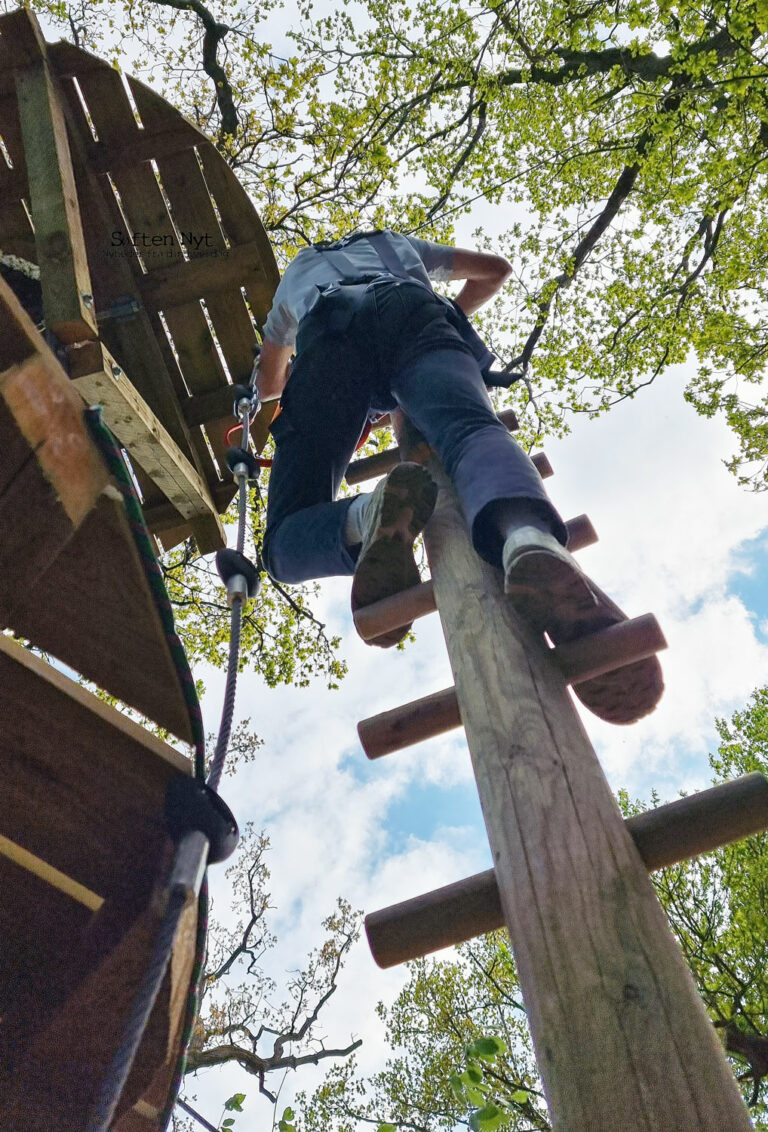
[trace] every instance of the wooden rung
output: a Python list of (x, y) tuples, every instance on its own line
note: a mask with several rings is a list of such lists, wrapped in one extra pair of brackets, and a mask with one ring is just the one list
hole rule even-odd
[(548, 478), (554, 475), (554, 471), (548, 458), (545, 453), (534, 453), (531, 457), (532, 462), (542, 479)]
[[(552, 658), (569, 684), (577, 685), (594, 677), (650, 656), (668, 646), (654, 615), (647, 614), (550, 650)], [(360, 740), (367, 757), (374, 759), (434, 736), (460, 725), (461, 721), (455, 689), (449, 688), (360, 721), (357, 726)]]
[(454, 688), (449, 688), (396, 708), (379, 714), (359, 722), (357, 727), (361, 744), (368, 758), (373, 759), (452, 729), (462, 724)]
[[(347, 484), (352, 485), (386, 474), (401, 462), (400, 447), (394, 447), (374, 455), (353, 461), (346, 470), (345, 477)], [(499, 420), (512, 432), (517, 430), (518, 422), (514, 410), (504, 410), (497, 414)], [(543, 472), (539, 469), (543, 478), (547, 475), (551, 475), (552, 471), (548, 461), (543, 457), (549, 472)], [(543, 455), (538, 453), (534, 459), (534, 463)], [(373, 428), (382, 427), (376, 423)]]
[(591, 521), (586, 514), (581, 514), (566, 522), (567, 541), (566, 545), (569, 552), (576, 552), (594, 544), (599, 541), (596, 531)]
[[(650, 872), (768, 829), (768, 780), (757, 771), (729, 782), (645, 812), (626, 820), (625, 825)], [(389, 967), (503, 927), (503, 917), (494, 870), (490, 869), (428, 893), (372, 913), (365, 920), (366, 931), (373, 956), (379, 967)]]
[[(354, 615), (354, 623), (359, 636), (367, 642), (395, 628), (405, 625), (436, 610), (432, 581), (427, 581), (356, 611)], [(566, 523), (568, 549), (575, 552), (599, 541), (590, 519), (583, 513)]]
[(432, 582), (428, 580), (356, 611), (354, 615), (354, 623), (359, 636), (366, 641), (372, 640), (395, 628), (408, 624), (435, 611), (436, 607)]
[(655, 615), (647, 614), (620, 623), (599, 632), (559, 646), (553, 650), (553, 657), (568, 683), (577, 684), (615, 669), (651, 656), (668, 646)]
[(399, 448), (395, 447), (368, 457), (353, 461), (346, 470), (345, 477), (347, 484), (355, 485), (366, 480), (386, 474), (400, 463), (400, 453)]

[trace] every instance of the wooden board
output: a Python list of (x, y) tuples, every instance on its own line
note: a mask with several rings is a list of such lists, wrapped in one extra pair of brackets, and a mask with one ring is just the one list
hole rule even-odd
[(50, 568), (14, 607), (9, 623), (14, 630), (189, 743), (192, 739), (189, 716), (174, 663), (120, 501), (104, 496)]
[(105, 422), (123, 447), (130, 452), (132, 464), (139, 467), (152, 482), (162, 489), (169, 501), (182, 516), (190, 518), (203, 514), (209, 516), (219, 532), (221, 546), (227, 543), (207, 485), (188, 461), (157, 417), (151, 411), (120, 367), (100, 343), (91, 343), (69, 349), (70, 379), (88, 404), (101, 406)]
[(13, 629), (184, 739), (191, 740), (189, 714), (164, 630), (126, 517), (122, 494), (112, 485), (109, 473), (83, 419), (84, 403), (5, 284), (0, 279), (0, 311), (6, 318), (0, 365), (37, 346), (40, 352), (0, 371), (0, 527), (0, 626)]
[(66, 128), (58, 93), (43, 51), (38, 61), (16, 71), (16, 84), (29, 187), (30, 205), (35, 222), (36, 261), (39, 265), (47, 327), (62, 341), (68, 343), (97, 337), (90, 281)]
[[(246, 381), (250, 373), (256, 325), (263, 325), (279, 276), (268, 239), (249, 198), (211, 141), (154, 92), (134, 80), (129, 80), (142, 122), (137, 122), (119, 74), (106, 63), (66, 42), (47, 46), (47, 56), (65, 112), (96, 314), (107, 315), (125, 294), (140, 298), (143, 308), (127, 322), (111, 317), (99, 319), (99, 335), (146, 403), (208, 485), (210, 496), (223, 511), (235, 492), (225, 465), (226, 431), (233, 422), (228, 410), (189, 426), (183, 417), (180, 401), (225, 389), (233, 381)], [(20, 61), (28, 65), (46, 52), (34, 18), (25, 12), (0, 18), (0, 127), (8, 124), (13, 170), (0, 161), (0, 248), (30, 257), (30, 229), (22, 198), (29, 195), (13, 84)], [(165, 546), (193, 532), (205, 551), (221, 544), (221, 531), (206, 518), (179, 514), (178, 523), (163, 526)], [(141, 493), (150, 512), (163, 513), (169, 498), (135, 458)], [(110, 253), (113, 231), (140, 232), (145, 248), (120, 247), (120, 257)], [(203, 234), (206, 246), (180, 253), (179, 231)], [(171, 237), (175, 240), (178, 263), (150, 254)], [(266, 415), (254, 425), (254, 440), (260, 449), (266, 440)], [(94, 136), (72, 79), (76, 78), (98, 137)]]
[[(0, 759), (6, 799), (0, 814), (0, 834), (106, 899), (95, 917), (84, 905), (0, 855), (2, 954), (0, 958), (0, 1060), (5, 1071), (13, 1070), (13, 1094), (7, 1078), (0, 1085), (0, 1125), (12, 1132), (17, 1128), (11, 1098), (26, 1100), (28, 1128), (44, 1127), (43, 1116), (60, 1132), (72, 1126), (53, 1120), (41, 1101), (30, 1108), (31, 1099), (45, 1096), (40, 1090), (59, 1082), (51, 1097), (62, 1105), (61, 1081), (88, 1083), (87, 1065), (97, 1066), (119, 1029), (122, 1014), (145, 967), (158, 914), (150, 910), (152, 894), (170, 859), (163, 814), (165, 791), (172, 777), (190, 772), (190, 761), (8, 638), (0, 637)], [(159, 1004), (149, 1040), (125, 1103), (130, 1104), (148, 1087), (177, 1048), (193, 955), (195, 908), (186, 913), (183, 936)], [(35, 1075), (35, 1063), (46, 1073), (44, 1083)], [(71, 1074), (73, 1062), (79, 1059), (80, 1073)], [(47, 1038), (36, 1037), (47, 1027)]]

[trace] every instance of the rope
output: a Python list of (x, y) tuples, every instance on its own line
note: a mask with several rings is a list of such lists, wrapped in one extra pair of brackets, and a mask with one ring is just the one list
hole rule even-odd
[(190, 1115), (204, 1128), (209, 1132), (219, 1132), (219, 1130), (182, 1099), (178, 1098), (177, 1105)]
[(169, 962), (177, 926), (186, 901), (186, 890), (176, 886), (168, 895), (168, 902), (153, 950), (151, 960), (134, 1001), (125, 1029), (123, 1038), (115, 1053), (89, 1117), (85, 1132), (108, 1132), (159, 991)]
[[(170, 603), (148, 530), (120, 449), (111, 433), (104, 424), (99, 410), (87, 410), (87, 423), (123, 496), (127, 518), (161, 621), (168, 646), (178, 674), (189, 716), (195, 750), (194, 769), (197, 780), (205, 781), (205, 738), (199, 701), (185, 651), (176, 632)], [(155, 940), (150, 962), (136, 994), (125, 1028), (123, 1038), (113, 1057), (90, 1115), (86, 1132), (107, 1132), (126, 1084), (170, 960), (177, 927), (189, 893), (188, 887), (177, 884), (169, 889), (166, 909)], [(161, 1127), (165, 1128), (172, 1114), (184, 1075), (187, 1052), (196, 1021), (205, 960), (208, 922), (208, 888), (204, 878), (198, 901), (198, 920), (194, 962), (179, 1051), (166, 1106), (160, 1116)], [(207, 785), (217, 792), (228, 750), (234, 714), (244, 600), (236, 594), (232, 603), (230, 642), (225, 694), (219, 733)], [(237, 550), (242, 554), (245, 544), (247, 505), (247, 477), (241, 474), (238, 478), (238, 519)], [(241, 411), (242, 447), (249, 451), (250, 405), (244, 404)], [(172, 872), (178, 859), (178, 849)]]
[(207, 783), (210, 788), (217, 792), (227, 753), (234, 713), (242, 620), (243, 600), (237, 596), (233, 602), (231, 617), (230, 643), (224, 702), (218, 738)]
[(146, 526), (134, 486), (128, 474), (121, 450), (111, 432), (104, 423), (99, 409), (88, 409), (85, 413), (86, 423), (123, 497), (126, 516), (153, 597), (158, 610), (167, 643), (179, 678), (183, 696), (188, 711), (195, 750), (195, 775), (202, 780), (205, 774), (205, 737), (201, 711), (196, 688), (184, 648), (176, 632), (172, 609), (150, 535)]

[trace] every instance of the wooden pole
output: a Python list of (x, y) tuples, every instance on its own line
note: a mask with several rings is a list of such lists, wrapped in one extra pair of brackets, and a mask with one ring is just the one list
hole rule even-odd
[[(652, 871), (705, 853), (768, 828), (768, 780), (757, 771), (730, 782), (716, 786), (626, 819), (625, 824), (648, 870)], [(370, 914), (365, 919), (366, 932), (375, 961), (382, 967), (389, 967), (504, 927), (504, 919), (494, 870), (490, 869)]]
[(452, 490), (434, 460), (431, 469), (441, 488), (437, 509), (425, 532), (425, 544), (488, 833), (505, 921), (509, 931), (551, 1118), (558, 1132), (672, 1132), (694, 1128), (701, 1132), (746, 1132), (751, 1126), (732, 1073), (651, 886), (645, 866), (628, 833), (590, 743), (566, 692), (565, 682), (537, 637), (520, 621), (503, 593), (500, 573), (481, 560), (474, 551)]

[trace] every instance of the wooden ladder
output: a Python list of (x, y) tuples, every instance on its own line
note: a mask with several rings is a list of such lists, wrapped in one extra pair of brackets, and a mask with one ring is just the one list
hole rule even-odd
[[(624, 821), (566, 687), (654, 653), (666, 643), (654, 618), (649, 615), (554, 650), (523, 623), (503, 593), (501, 574), (477, 556), (448, 478), (406, 421), (401, 421), (396, 457), (424, 458), (439, 487), (438, 504), (423, 536), (432, 580), (356, 613), (357, 629), (367, 640), (438, 609), (456, 686), (359, 723), (365, 753), (372, 759), (455, 726), (464, 726), (494, 863), (492, 869), (366, 916), (366, 930), (375, 960), (385, 967), (505, 926), (509, 932), (552, 1123), (558, 1132), (745, 1131), (752, 1127), (733, 1075), (648, 878), (647, 872), (768, 828), (768, 781), (757, 773)], [(351, 464), (347, 480), (358, 483), (372, 466), (380, 475), (392, 452)], [(585, 515), (568, 525), (572, 550), (596, 538)]]

